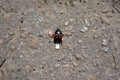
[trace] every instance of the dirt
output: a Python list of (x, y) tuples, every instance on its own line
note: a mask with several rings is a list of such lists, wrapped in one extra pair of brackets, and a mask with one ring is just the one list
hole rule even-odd
[[(0, 80), (120, 80), (120, 0), (0, 0)], [(60, 28), (64, 35), (63, 38), (63, 44), (60, 46), (61, 50), (56, 50), (53, 41), (53, 39), (48, 36), (49, 31), (54, 31), (58, 28)]]

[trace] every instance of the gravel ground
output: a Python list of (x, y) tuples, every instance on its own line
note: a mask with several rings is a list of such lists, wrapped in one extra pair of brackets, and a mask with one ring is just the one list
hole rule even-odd
[[(0, 0), (0, 80), (120, 80), (120, 0)], [(55, 50), (55, 44), (53, 43), (53, 39), (48, 36), (48, 31), (55, 31), (57, 27), (60, 28), (64, 35), (63, 40), (63, 44), (60, 50)]]

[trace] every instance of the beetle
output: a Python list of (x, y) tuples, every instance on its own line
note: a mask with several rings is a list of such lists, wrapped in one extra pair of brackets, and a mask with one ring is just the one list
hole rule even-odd
[(57, 28), (54, 34), (54, 43), (57, 44), (61, 44), (62, 46), (62, 39), (63, 35), (62, 31), (58, 28)]

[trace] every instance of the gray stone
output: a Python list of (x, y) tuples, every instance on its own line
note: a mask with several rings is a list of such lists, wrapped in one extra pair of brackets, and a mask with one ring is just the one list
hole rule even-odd
[(76, 66), (78, 66), (78, 64), (74, 61), (73, 60), (73, 65)]
[(15, 45), (14, 44), (10, 44), (9, 47), (9, 48), (11, 51), (15, 50)]
[(84, 33), (85, 32), (89, 29), (88, 28), (84, 26), (79, 30)]
[(103, 46), (107, 46), (108, 44), (108, 40), (107, 39), (103, 39), (102, 44)]
[(70, 19), (71, 23), (74, 19), (72, 18)]
[(94, 39), (98, 39), (98, 35), (94, 35)]
[(79, 38), (78, 43), (81, 43), (83, 41), (80, 39)]
[(87, 19), (83, 20), (85, 21), (85, 24), (88, 28), (90, 25), (90, 21)]
[(55, 64), (55, 67), (58, 68), (60, 67), (60, 64)]
[(64, 25), (67, 26), (69, 23), (69, 21), (66, 21)]
[(44, 17), (39, 17), (38, 20), (40, 23), (44, 20)]
[(102, 49), (104, 52), (108, 52), (109, 50), (109, 48), (107, 47), (102, 47)]

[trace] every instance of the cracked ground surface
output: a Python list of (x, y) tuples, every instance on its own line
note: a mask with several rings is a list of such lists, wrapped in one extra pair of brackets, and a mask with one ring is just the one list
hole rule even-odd
[[(120, 80), (120, 11), (120, 0), (0, 0), (0, 80)], [(63, 44), (60, 50), (55, 50), (55, 44), (53, 43), (53, 39), (48, 36), (48, 31), (55, 31), (57, 27), (60, 28), (64, 35), (63, 40)]]

